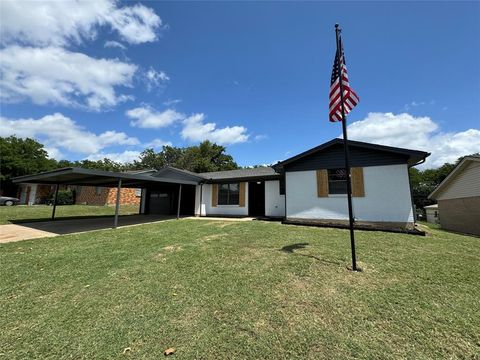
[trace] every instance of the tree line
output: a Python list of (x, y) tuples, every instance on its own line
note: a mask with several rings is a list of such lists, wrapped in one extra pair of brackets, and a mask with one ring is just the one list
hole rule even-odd
[(44, 145), (31, 138), (19, 138), (15, 136), (0, 137), (0, 194), (15, 196), (17, 187), (12, 182), (12, 178), (66, 167), (78, 167), (118, 172), (143, 169), (154, 169), (158, 170), (166, 166), (173, 166), (195, 172), (204, 172), (230, 170), (240, 168), (232, 156), (226, 153), (226, 148), (206, 140), (198, 145), (181, 148), (172, 146), (164, 146), (158, 153), (152, 148), (147, 148), (140, 154), (139, 159), (129, 163), (120, 163), (107, 158), (95, 161), (86, 159), (73, 161), (67, 160), (56, 160), (49, 157)]

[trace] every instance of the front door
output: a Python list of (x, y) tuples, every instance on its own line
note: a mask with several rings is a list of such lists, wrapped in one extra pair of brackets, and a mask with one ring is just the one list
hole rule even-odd
[(260, 181), (256, 182), (249, 182), (248, 189), (248, 198), (249, 216), (265, 216), (265, 185), (264, 181)]
[(171, 211), (170, 210), (171, 198), (170, 193), (155, 190), (151, 190), (149, 196), (149, 214), (156, 214), (169, 215)]

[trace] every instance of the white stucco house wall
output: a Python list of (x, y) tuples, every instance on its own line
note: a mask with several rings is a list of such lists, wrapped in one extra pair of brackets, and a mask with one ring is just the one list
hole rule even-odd
[[(406, 164), (374, 166), (363, 168), (364, 193), (360, 196), (353, 196), (353, 212), (356, 221), (391, 222), (413, 223), (413, 213), (410, 192), (408, 173), (408, 168)], [(348, 220), (347, 194), (328, 193), (324, 196), (317, 196), (317, 175), (315, 169), (307, 171), (300, 171), (286, 172), (287, 211), (285, 215), (287, 218), (304, 219)]]

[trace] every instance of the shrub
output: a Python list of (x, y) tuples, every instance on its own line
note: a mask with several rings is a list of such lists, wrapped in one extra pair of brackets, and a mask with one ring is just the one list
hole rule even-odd
[[(75, 196), (74, 191), (70, 190), (59, 190), (58, 193), (57, 201), (57, 205), (73, 205), (75, 202)], [(54, 202), (55, 196), (55, 192), (54, 192), (49, 195), (48, 204), (53, 204)]]

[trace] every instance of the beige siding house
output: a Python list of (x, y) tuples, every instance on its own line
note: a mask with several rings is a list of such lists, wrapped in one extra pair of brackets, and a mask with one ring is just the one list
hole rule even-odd
[(438, 201), (439, 219), (441, 227), (445, 229), (468, 234), (480, 235), (480, 156), (468, 156), (463, 159), (452, 171), (438, 187), (428, 197)]
[(424, 207), (426, 215), (426, 221), (430, 223), (437, 224), (439, 223), (439, 217), (438, 204), (435, 204), (427, 206)]

